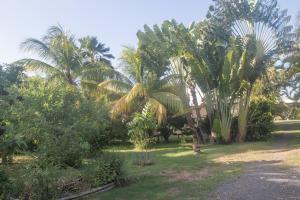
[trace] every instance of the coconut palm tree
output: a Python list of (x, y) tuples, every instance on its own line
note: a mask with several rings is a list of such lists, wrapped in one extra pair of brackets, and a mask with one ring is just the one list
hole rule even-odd
[(66, 82), (73, 85), (77, 85), (79, 76), (82, 71), (82, 61), (81, 56), (79, 50), (75, 44), (75, 40), (73, 36), (62, 28), (61, 26), (51, 26), (47, 31), (46, 35), (40, 40), (32, 38), (27, 39), (21, 44), (21, 48), (26, 52), (33, 53), (37, 55), (40, 59), (36, 59), (28, 58), (17, 61), (17, 63), (21, 64), (26, 67), (27, 70), (35, 71), (39, 71), (45, 73), (50, 80), (56, 78)]
[(112, 116), (116, 117), (116, 116), (133, 112), (135, 110), (141, 110), (146, 105), (154, 113), (159, 124), (161, 124), (165, 122), (168, 113), (174, 113), (181, 112), (183, 107), (180, 97), (176, 95), (175, 91), (176, 87), (169, 82), (174, 77), (166, 75), (159, 77), (153, 70), (148, 68), (146, 64), (142, 59), (141, 53), (137, 49), (127, 47), (123, 52), (121, 58), (125, 74), (129, 77), (123, 81), (117, 80), (108, 80), (103, 82), (98, 85), (99, 89), (110, 93), (114, 93), (120, 96), (120, 98), (113, 102), (112, 111)]
[(105, 44), (98, 41), (99, 40), (95, 37), (93, 37), (88, 36), (80, 39), (79, 38), (80, 45), (80, 49), (85, 62), (91, 63), (95, 63), (100, 61), (105, 63), (109, 65), (111, 65), (111, 59), (114, 59), (114, 57), (110, 52), (110, 48), (105, 46)]
[[(42, 72), (48, 80), (57, 79), (75, 86), (81, 86), (85, 93), (93, 91), (93, 86), (104, 80), (121, 77), (119, 73), (112, 69), (109, 65), (102, 61), (104, 59), (113, 57), (109, 54), (106, 54), (109, 48), (104, 48), (102, 44), (99, 44), (95, 38), (88, 37), (81, 40), (81, 48), (77, 47), (75, 37), (67, 31), (62, 28), (64, 27), (60, 26), (53, 26), (48, 29), (44, 37), (39, 40), (39, 39), (30, 38), (26, 40), (21, 44), (21, 48), (26, 52), (35, 54), (39, 59), (28, 58), (17, 61), (16, 64), (19, 64), (23, 66), (29, 71)], [(99, 58), (98, 51), (105, 52), (103, 59)], [(88, 41), (91, 41), (92, 45), (88, 47)], [(95, 44), (96, 42), (96, 46), (92, 46)]]

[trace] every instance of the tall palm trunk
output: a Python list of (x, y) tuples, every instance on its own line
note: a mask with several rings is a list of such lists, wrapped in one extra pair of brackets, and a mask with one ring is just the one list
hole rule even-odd
[[(195, 127), (195, 123), (192, 117), (192, 112), (187, 112), (185, 116), (189, 127), (191, 129), (193, 136), (193, 145), (192, 147), (195, 154), (196, 152), (196, 154), (200, 153), (200, 141), (198, 133), (196, 128)], [(182, 95), (180, 95), (184, 105), (185, 110), (186, 110), (190, 107), (189, 103), (190, 99), (189, 96), (186, 91), (185, 83), (182, 83), (181, 94)]]
[[(197, 99), (195, 86), (194, 84), (190, 84), (189, 87), (192, 99), (193, 104), (195, 109), (196, 117), (196, 124), (199, 128), (201, 117), (200, 111)], [(198, 142), (200, 142), (204, 143), (204, 138), (202, 134), (202, 131), (200, 131), (196, 129), (197, 136), (198, 140)]]

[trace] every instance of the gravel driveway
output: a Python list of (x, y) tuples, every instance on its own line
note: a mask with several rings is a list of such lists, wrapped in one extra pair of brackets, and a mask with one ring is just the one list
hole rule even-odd
[[(208, 199), (211, 200), (300, 200), (300, 170), (296, 169), (283, 169), (280, 165), (280, 159), (274, 159), (275, 160), (261, 161), (256, 161), (247, 163), (243, 174), (230, 180), (221, 183), (211, 195)], [(274, 145), (274, 149), (278, 149), (280, 152), (289, 140), (292, 139), (290, 135), (284, 135), (278, 139), (277, 143)], [(274, 156), (276, 158), (276, 152)]]

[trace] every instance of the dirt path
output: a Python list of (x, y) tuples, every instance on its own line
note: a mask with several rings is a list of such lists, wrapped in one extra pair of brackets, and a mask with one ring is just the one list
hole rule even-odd
[[(242, 154), (240, 155), (241, 159), (237, 161), (247, 162), (244, 171), (240, 176), (224, 182), (219, 185), (214, 192), (210, 195), (209, 199), (214, 200), (300, 200), (300, 167), (292, 169), (283, 168), (282, 164), (288, 156), (293, 155), (295, 151), (300, 151), (288, 147), (288, 143), (295, 137), (293, 134), (282, 134), (277, 139), (275, 143), (270, 150), (258, 152), (254, 152), (252, 156), (248, 156), (252, 159), (246, 160), (247, 156)], [(225, 158), (231, 162), (234, 158)]]

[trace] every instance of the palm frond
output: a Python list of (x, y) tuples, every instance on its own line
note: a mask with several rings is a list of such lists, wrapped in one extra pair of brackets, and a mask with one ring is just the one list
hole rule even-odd
[(153, 98), (149, 98), (148, 102), (147, 103), (147, 104), (149, 107), (152, 113), (154, 113), (156, 117), (158, 124), (161, 124), (165, 122), (167, 117), (167, 110), (165, 106), (155, 99)]
[(133, 86), (122, 81), (114, 80), (107, 80), (102, 82), (97, 86), (100, 91), (104, 89), (117, 92), (117, 93), (124, 92), (122, 93), (126, 92), (129, 92), (132, 87)]
[(172, 112), (182, 112), (183, 110), (183, 105), (181, 100), (180, 97), (177, 96), (171, 93), (167, 92), (156, 92), (151, 95), (152, 97), (165, 106)]
[(49, 46), (42, 41), (37, 39), (31, 38), (29, 38), (22, 42), (20, 46), (22, 50), (26, 51), (24, 52), (34, 53), (41, 57), (43, 59), (47, 59), (51, 58), (51, 54)]
[(136, 83), (132, 88), (126, 97), (126, 101), (127, 103), (131, 102), (138, 97), (145, 97), (147, 94), (142, 84), (138, 83)]
[(126, 100), (127, 96), (128, 95), (125, 95), (118, 100), (114, 102), (113, 101), (113, 105), (111, 111), (112, 117), (114, 118), (120, 115), (125, 113), (129, 113), (131, 110), (133, 102), (129, 102)]
[(14, 62), (14, 64), (21, 65), (25, 67), (25, 69), (26, 69), (30, 71), (40, 71), (45, 73), (49, 75), (59, 74), (63, 75), (63, 71), (62, 73), (60, 70), (53, 66), (45, 62), (39, 60), (33, 59), (21, 59), (21, 60)]

